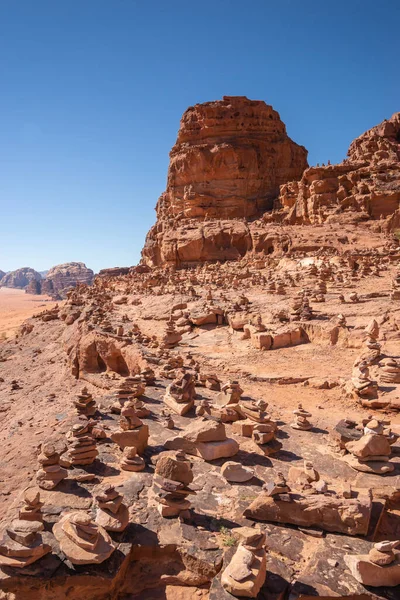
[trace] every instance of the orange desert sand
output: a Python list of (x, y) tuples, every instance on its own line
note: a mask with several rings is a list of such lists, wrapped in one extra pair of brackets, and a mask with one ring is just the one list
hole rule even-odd
[(8, 338), (13, 336), (18, 328), (24, 320), (31, 317), (36, 313), (47, 308), (55, 306), (56, 302), (51, 301), (50, 297), (27, 294), (22, 290), (7, 288), (0, 288), (0, 339)]

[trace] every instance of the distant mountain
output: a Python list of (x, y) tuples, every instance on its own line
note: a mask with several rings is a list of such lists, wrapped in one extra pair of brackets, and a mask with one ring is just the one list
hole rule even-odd
[(81, 262), (71, 262), (54, 266), (46, 272), (46, 277), (40, 280), (32, 280), (26, 290), (28, 293), (37, 294), (45, 294), (51, 296), (56, 299), (65, 298), (68, 291), (80, 284), (86, 284), (90, 285), (93, 281), (94, 277), (94, 272)]
[(40, 281), (42, 278), (40, 273), (29, 267), (25, 267), (6, 273), (8, 274), (4, 274), (0, 281), (2, 287), (25, 289), (29, 285), (31, 281)]
[(2, 279), (6, 274), (4, 271), (0, 270), (0, 282)]

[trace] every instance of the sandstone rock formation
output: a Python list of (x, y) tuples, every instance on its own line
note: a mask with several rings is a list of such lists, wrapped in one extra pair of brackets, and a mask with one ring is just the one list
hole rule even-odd
[(0, 282), (2, 279), (6, 274), (4, 271), (0, 270)]
[(87, 268), (85, 264), (80, 262), (71, 262), (53, 266), (47, 273), (44, 279), (31, 282), (27, 291), (34, 294), (45, 294), (57, 299), (61, 299), (66, 297), (68, 291), (80, 284), (85, 284), (90, 285), (93, 281), (94, 277), (94, 273), (91, 269)]
[(157, 205), (157, 223), (149, 232), (143, 252), (143, 257), (147, 264), (156, 265), (167, 263), (177, 264), (207, 260), (207, 254), (215, 254), (214, 259), (228, 259), (248, 249), (249, 241), (245, 239), (246, 225), (240, 220), (259, 217), (267, 210), (272, 208), (280, 186), (288, 181), (299, 179), (307, 165), (307, 152), (304, 147), (296, 144), (286, 135), (286, 129), (277, 112), (262, 101), (253, 101), (246, 98), (225, 96), (222, 100), (196, 105), (187, 109), (182, 118), (177, 141), (170, 154), (167, 189), (161, 196)]
[(293, 231), (284, 231), (276, 224), (311, 224), (367, 221), (385, 218), (384, 228), (391, 231), (400, 227), (400, 113), (395, 113), (392, 117), (361, 135), (350, 146), (347, 159), (339, 164), (307, 167), (306, 150), (289, 139), (278, 114), (262, 102), (249, 100), (243, 97), (224, 97), (223, 101), (210, 102), (190, 107), (183, 116), (176, 144), (172, 150), (166, 191), (157, 203), (157, 222), (148, 233), (142, 255), (143, 263), (152, 266), (166, 265), (183, 266), (209, 261), (237, 260), (249, 253), (269, 254), (286, 252), (294, 246)]
[(280, 191), (279, 202), (288, 212), (287, 220), (291, 223), (321, 223), (327, 221), (375, 219), (390, 217), (399, 210), (400, 194), (400, 113), (395, 113), (392, 117), (364, 133), (352, 142), (348, 151), (348, 158), (338, 165), (332, 165), (311, 167), (305, 171), (300, 181), (291, 182), (282, 186)]
[(16, 288), (25, 289), (32, 281), (34, 286), (34, 284), (42, 279), (40, 273), (29, 267), (25, 267), (12, 271), (4, 275), (1, 279), (1, 286), (11, 288)]

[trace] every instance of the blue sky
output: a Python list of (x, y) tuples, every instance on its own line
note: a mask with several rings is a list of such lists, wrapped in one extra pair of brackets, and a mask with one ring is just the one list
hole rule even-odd
[(271, 103), (285, 121), (289, 135), (309, 150), (309, 163), (342, 161), (352, 139), (400, 109), (399, 44), (400, 1), (396, 0), (275, 1), (261, 0), (203, 0), (199, 2), (172, 0), (0, 0), (0, 268), (6, 271), (27, 265), (41, 271), (61, 262), (83, 261), (97, 272), (100, 268), (136, 264), (148, 229), (155, 221), (154, 206), (166, 183), (169, 150), (175, 141), (181, 115), (189, 105), (230, 95), (243, 95)]

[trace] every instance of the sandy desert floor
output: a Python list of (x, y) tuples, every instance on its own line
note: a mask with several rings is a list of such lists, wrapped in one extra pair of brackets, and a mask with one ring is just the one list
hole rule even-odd
[(56, 304), (47, 296), (39, 296), (27, 294), (22, 290), (9, 288), (0, 288), (0, 341), (14, 336), (18, 328), (22, 323), (26, 319), (46, 308), (50, 308)]

